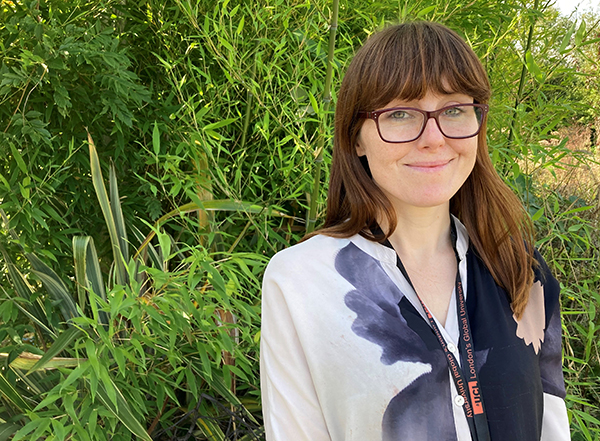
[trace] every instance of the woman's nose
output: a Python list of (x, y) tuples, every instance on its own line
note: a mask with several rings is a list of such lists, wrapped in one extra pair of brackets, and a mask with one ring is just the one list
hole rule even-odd
[(434, 148), (439, 147), (445, 144), (445, 138), (438, 125), (436, 120), (433, 118), (429, 118), (426, 123), (424, 131), (419, 139), (422, 148)]

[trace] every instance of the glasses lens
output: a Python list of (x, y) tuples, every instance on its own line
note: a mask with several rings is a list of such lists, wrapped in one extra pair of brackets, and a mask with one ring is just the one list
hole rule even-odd
[[(382, 139), (389, 142), (404, 142), (413, 140), (418, 137), (426, 123), (425, 114), (417, 110), (408, 108), (396, 108), (380, 114), (378, 120), (379, 129)], [(471, 104), (462, 104), (444, 109), (438, 116), (437, 119), (439, 126), (443, 135), (449, 138), (465, 138), (473, 136), (477, 134), (480, 128), (483, 117), (483, 112), (481, 108)]]
[(394, 109), (381, 114), (378, 119), (379, 128), (381, 136), (385, 141), (394, 142), (399, 142), (408, 141), (416, 138), (419, 134), (425, 122), (425, 115), (417, 110), (411, 109)]
[(473, 105), (459, 105), (447, 109), (438, 115), (438, 120), (441, 131), (446, 137), (455, 138), (460, 138), (474, 136), (478, 131), (481, 125), (482, 119), (482, 112), (480, 108)]

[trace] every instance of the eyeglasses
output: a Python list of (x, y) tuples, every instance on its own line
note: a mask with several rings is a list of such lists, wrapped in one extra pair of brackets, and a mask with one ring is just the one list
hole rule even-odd
[(458, 104), (444, 107), (438, 110), (430, 111), (407, 107), (397, 107), (368, 112), (358, 112), (359, 117), (374, 120), (381, 138), (384, 142), (393, 143), (404, 143), (416, 140), (423, 134), (428, 120), (433, 118), (442, 134), (447, 138), (454, 139), (470, 138), (478, 134), (489, 108), (487, 104), (470, 104)]

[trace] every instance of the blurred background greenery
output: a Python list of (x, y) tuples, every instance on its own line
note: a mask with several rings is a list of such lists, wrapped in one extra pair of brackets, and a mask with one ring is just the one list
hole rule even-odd
[[(600, 304), (599, 229), (600, 15), (592, 10), (565, 17), (549, 1), (531, 0), (349, 0), (340, 2), (338, 23), (333, 23), (333, 0), (173, 0), (161, 1), (99, 0), (0, 0), (0, 252), (2, 256), (0, 291), (0, 439), (99, 440), (157, 439), (262, 440), (258, 370), (260, 279), (269, 256), (303, 237), (310, 217), (318, 228), (323, 216), (332, 141), (331, 115), (340, 79), (352, 54), (373, 31), (388, 23), (418, 19), (438, 20), (461, 33), (480, 56), (494, 86), (488, 127), (490, 153), (499, 172), (521, 198), (535, 221), (539, 248), (562, 284), (565, 373), (573, 440), (600, 441), (600, 370), (597, 309)], [(327, 66), (332, 66), (332, 107), (325, 97)], [(332, 59), (327, 58), (331, 24), (337, 31)]]

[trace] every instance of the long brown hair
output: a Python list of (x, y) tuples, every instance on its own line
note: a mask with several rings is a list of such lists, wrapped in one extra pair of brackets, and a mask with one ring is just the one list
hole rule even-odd
[[(366, 159), (358, 157), (355, 148), (358, 134), (364, 121), (358, 117), (358, 112), (380, 109), (394, 99), (411, 100), (421, 99), (429, 91), (440, 93), (460, 93), (473, 97), (476, 103), (488, 103), (491, 93), (487, 74), (473, 50), (453, 31), (440, 24), (420, 21), (396, 25), (374, 34), (356, 54), (345, 75), (338, 96), (335, 115), (335, 132), (326, 219), (323, 228), (313, 233), (339, 237), (349, 237), (358, 233), (372, 241), (383, 241), (392, 234), (397, 224), (395, 212), (390, 202), (371, 177)], [(450, 210), (466, 227), (472, 245), (498, 284), (508, 292), (515, 315), (520, 318), (525, 308), (533, 281), (533, 230), (531, 221), (519, 200), (497, 174), (490, 159), (486, 139), (485, 120), (478, 136), (478, 147), (475, 167), (465, 183), (450, 201)], [(389, 228), (382, 236), (375, 237), (370, 230), (381, 215)]]

